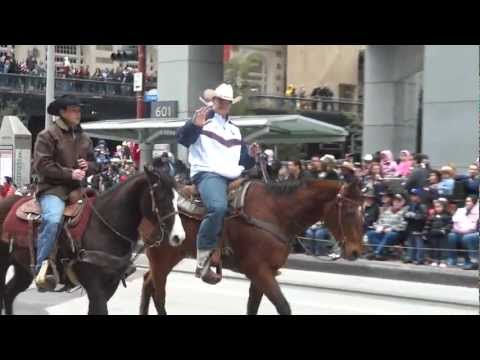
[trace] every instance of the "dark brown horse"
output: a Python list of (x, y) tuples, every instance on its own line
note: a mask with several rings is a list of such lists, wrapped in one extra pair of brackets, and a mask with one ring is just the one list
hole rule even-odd
[[(107, 303), (114, 294), (130, 263), (131, 255), (138, 238), (138, 229), (141, 221), (147, 219), (152, 226), (159, 229), (157, 240), (164, 240), (172, 246), (179, 246), (186, 237), (176, 210), (176, 198), (172, 179), (163, 175), (154, 173), (145, 168), (145, 172), (135, 176), (124, 183), (97, 197), (92, 215), (82, 239), (80, 246), (86, 256), (77, 259), (73, 269), (80, 283), (87, 293), (89, 301), (89, 314), (108, 314)], [(9, 254), (9, 245), (0, 241), (0, 315), (4, 306), (6, 314), (13, 314), (13, 302), (16, 296), (27, 289), (34, 277), (29, 269), (29, 250), (14, 246), (13, 252)], [(19, 197), (0, 201), (0, 228), (10, 209)], [(12, 265), (14, 266), (15, 273), (13, 278), (5, 285), (7, 269)], [(58, 244), (62, 244), (65, 237), (61, 237)]]
[[(304, 180), (269, 185), (259, 182), (252, 183), (246, 198), (245, 213), (250, 216), (276, 225), (285, 236), (280, 237), (247, 223), (239, 217), (226, 220), (222, 240), (227, 241), (234, 254), (224, 262), (224, 266), (238, 272), (245, 274), (251, 282), (247, 310), (247, 314), (257, 314), (263, 294), (273, 303), (279, 314), (291, 314), (291, 309), (275, 278), (278, 270), (283, 267), (287, 259), (292, 244), (280, 238), (293, 239), (319, 220), (323, 220), (334, 237), (340, 242), (343, 257), (353, 261), (362, 253), (362, 197), (360, 187), (356, 179), (353, 183), (343, 185), (338, 181)], [(165, 305), (165, 290), (167, 277), (175, 265), (188, 256), (196, 256), (196, 236), (201, 222), (181, 214), (183, 225), (187, 235), (186, 240), (182, 246), (174, 248), (165, 244), (161, 247), (149, 249), (147, 253), (151, 270), (145, 274), (142, 292), (140, 310), (141, 315), (148, 314), (149, 301), (152, 296), (158, 314), (166, 314)]]

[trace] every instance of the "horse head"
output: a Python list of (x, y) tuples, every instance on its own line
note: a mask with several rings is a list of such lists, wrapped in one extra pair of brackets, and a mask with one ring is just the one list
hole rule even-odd
[(363, 197), (359, 180), (356, 177), (348, 183), (343, 184), (338, 193), (336, 199), (330, 202), (327, 206), (325, 213), (325, 223), (335, 238), (340, 244), (342, 251), (342, 257), (351, 260), (355, 260), (361, 255), (363, 248)]
[(142, 210), (145, 217), (151, 222), (159, 227), (159, 231), (158, 235), (161, 241), (167, 238), (171, 246), (176, 247), (181, 245), (186, 238), (185, 231), (178, 213), (177, 203), (179, 194), (175, 191), (173, 178), (164, 174), (156, 172), (152, 169), (145, 167), (144, 169), (149, 185), (150, 203), (147, 202)]

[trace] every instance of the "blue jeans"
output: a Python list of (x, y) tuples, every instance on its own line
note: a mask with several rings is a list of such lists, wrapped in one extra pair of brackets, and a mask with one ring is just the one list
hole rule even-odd
[(217, 174), (208, 172), (203, 172), (196, 175), (193, 180), (196, 185), (201, 197), (203, 203), (207, 210), (207, 214), (201, 223), (197, 238), (197, 246), (199, 250), (214, 250), (218, 245), (218, 239), (223, 228), (224, 218), (228, 209), (228, 200), (227, 195), (229, 180)]
[(367, 234), (369, 244), (372, 248), (375, 254), (379, 256), (384, 254), (385, 246), (389, 246), (393, 245), (397, 243), (399, 238), (399, 232), (391, 231), (387, 233), (378, 233), (374, 230), (370, 230)]
[(311, 242), (310, 251), (314, 254), (319, 255), (322, 251), (323, 250), (327, 248), (327, 243), (317, 240), (328, 240), (330, 239), (330, 235), (327, 229), (323, 227), (319, 227), (315, 229), (310, 228), (306, 230), (305, 237), (313, 239)]
[(470, 250), (469, 252), (464, 254), (465, 260), (465, 264), (467, 265), (471, 263), (471, 256), (474, 260), (478, 261), (479, 237), (478, 233), (465, 234), (465, 235), (457, 233), (451, 232), (448, 237), (448, 247), (450, 250), (448, 254), (448, 263), (453, 266), (457, 264), (457, 253), (455, 250), (459, 248)]
[(408, 234), (407, 243), (407, 244), (409, 248), (407, 252), (408, 256), (409, 259), (413, 261), (423, 262), (424, 260), (424, 244), (423, 235), (419, 234)]
[(65, 206), (65, 202), (57, 196), (48, 194), (46, 195), (40, 196), (39, 201), (41, 209), (42, 221), (39, 230), (37, 245), (37, 253), (36, 270), (37, 272), (41, 269), (42, 262), (48, 258), (53, 250), (58, 233), (63, 221), (63, 214)]
[(473, 233), (469, 234), (463, 236), (462, 244), (464, 248), (469, 250), (469, 253), (470, 261), (478, 262), (479, 243), (480, 237), (478, 231), (477, 233)]

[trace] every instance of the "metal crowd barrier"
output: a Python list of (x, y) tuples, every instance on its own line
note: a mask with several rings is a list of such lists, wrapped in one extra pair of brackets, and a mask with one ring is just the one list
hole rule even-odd
[(324, 112), (349, 112), (359, 114), (363, 113), (363, 103), (349, 99), (335, 98), (324, 98), (320, 97), (316, 98), (308, 97), (304, 98), (300, 97), (293, 97), (269, 95), (250, 95), (248, 98), (251, 107), (266, 108), (273, 108), (279, 110), (306, 110)]
[[(134, 96), (133, 87), (133, 83), (128, 83), (112, 81), (102, 81), (86, 79), (70, 78), (65, 78), (55, 77), (55, 91), (58, 93), (76, 93), (94, 96)], [(18, 74), (10, 74), (0, 73), (0, 90), (12, 91), (27, 94), (41, 94), (45, 92), (46, 84), (46, 77), (40, 75)], [(157, 84), (151, 83), (147, 83), (144, 88), (155, 88)]]

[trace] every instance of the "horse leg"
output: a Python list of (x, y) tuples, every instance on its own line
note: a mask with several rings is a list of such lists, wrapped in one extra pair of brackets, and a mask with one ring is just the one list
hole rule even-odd
[(5, 243), (0, 243), (0, 315), (2, 314), (4, 306), (4, 297), (6, 278), (8, 269), (10, 265), (10, 258), (8, 250), (8, 245), (4, 244)]
[(150, 272), (153, 284), (153, 298), (155, 307), (157, 311), (158, 315), (167, 315), (165, 307), (166, 289), (166, 285), (167, 277), (175, 265), (177, 265), (185, 256), (176, 249), (166, 248), (168, 249), (155, 249), (149, 250), (148, 254), (150, 266)]
[(87, 295), (89, 300), (89, 304), (88, 315), (108, 315), (107, 299), (105, 294), (99, 282), (95, 282), (95, 284), (92, 284), (85, 288), (87, 292)]
[(257, 315), (260, 304), (263, 296), (263, 292), (257, 288), (253, 282), (251, 282), (249, 292), (249, 296), (247, 306), (247, 315)]
[(7, 283), (4, 294), (3, 298), (4, 298), (5, 311), (7, 315), (13, 315), (13, 303), (18, 294), (25, 291), (29, 287), (33, 280), (33, 277), (30, 271), (22, 266), (14, 262), (14, 275), (11, 280)]
[(144, 274), (143, 286), (142, 284), (141, 301), (139, 315), (148, 315), (149, 310), (150, 300), (153, 295), (154, 291), (153, 282), (150, 271), (149, 271)]
[(100, 269), (96, 266), (85, 263), (78, 263), (74, 265), (74, 270), (80, 283), (86, 291), (89, 302), (88, 315), (108, 315), (107, 302), (108, 288), (106, 292), (105, 282)]
[[(291, 309), (289, 304), (282, 292), (278, 283), (275, 278), (276, 270), (270, 268), (265, 266), (261, 268), (253, 274), (247, 275), (258, 290), (257, 291), (265, 294), (275, 307), (277, 311), (280, 315), (291, 315)], [(260, 300), (257, 302), (260, 303)]]

